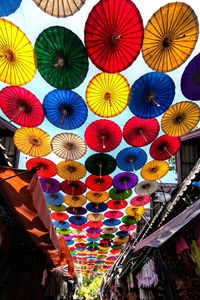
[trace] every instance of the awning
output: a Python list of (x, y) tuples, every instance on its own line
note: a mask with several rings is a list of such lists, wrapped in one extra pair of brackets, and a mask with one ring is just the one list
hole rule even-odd
[(199, 215), (200, 215), (200, 200), (198, 200), (198, 201), (194, 203), (177, 216), (161, 227), (136, 245), (134, 250), (135, 252), (145, 247), (148, 247), (157, 248), (161, 246), (182, 228)]
[(47, 255), (49, 255), (55, 265), (60, 265), (60, 248), (57, 236), (51, 220), (49, 210), (45, 200), (44, 196), (36, 171), (27, 171), (6, 167), (0, 167), (0, 194), (21, 226), (27, 232), (34, 242), (34, 244), (43, 250), (47, 251)]

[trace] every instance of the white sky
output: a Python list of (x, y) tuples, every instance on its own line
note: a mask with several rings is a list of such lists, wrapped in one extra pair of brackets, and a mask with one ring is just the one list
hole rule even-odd
[[(85, 22), (89, 13), (92, 8), (99, 0), (86, 0), (86, 2), (79, 12), (72, 16), (60, 19), (49, 15), (40, 10), (32, 0), (23, 0), (20, 8), (13, 14), (6, 18), (19, 26), (26, 34), (34, 46), (36, 39), (41, 32), (48, 27), (57, 25), (66, 27), (73, 31), (76, 34), (84, 41), (84, 30)], [(158, 0), (135, 0), (134, 2), (140, 11), (145, 26), (148, 20), (159, 7), (174, 1)], [(144, 74), (152, 71), (145, 63), (140, 52), (140, 54), (136, 61), (126, 70), (122, 72), (129, 82), (130, 86), (137, 79)], [(54, 89), (41, 76), (37, 70), (37, 73), (33, 80), (24, 87), (36, 95), (40, 100), (42, 102), (46, 94)], [(198, 39), (195, 49), (189, 59), (180, 67), (175, 71), (167, 73), (174, 81), (176, 86), (176, 95), (173, 103), (186, 100), (180, 90), (180, 78), (187, 64), (200, 50), (200, 43)], [(88, 84), (92, 77), (101, 71), (94, 66), (90, 60), (88, 75), (82, 84), (74, 90), (81, 95), (84, 100), (85, 98), (85, 91)], [(83, 138), (85, 129), (91, 122), (100, 118), (89, 111), (88, 119), (85, 124), (80, 128), (69, 132), (72, 132), (79, 135)], [(52, 137), (64, 130), (55, 127), (45, 119), (45, 121), (39, 127), (48, 132)], [(133, 116), (128, 107), (121, 115), (111, 119), (116, 122), (123, 128), (124, 123)], [(189, 4), (194, 10), (200, 19), (200, 8), (198, 0), (186, 0), (184, 2)], [(170, 172), (163, 178), (163, 182), (175, 182), (175, 174)], [(116, 150), (108, 153), (116, 157), (118, 152), (129, 145), (124, 142), (122, 142)], [(52, 153), (47, 157), (58, 163), (61, 159)], [(83, 163), (88, 156), (95, 153), (88, 148), (87, 154), (79, 161)], [(21, 155), (20, 168), (25, 168), (25, 160), (24, 155)], [(4, 83), (0, 82), (0, 89), (6, 86)], [(111, 175), (116, 174), (123, 171), (118, 169)], [(149, 152), (149, 145), (143, 149)], [(140, 170), (135, 173), (139, 176)], [(0, 111), (0, 115), (4, 117), (3, 113)], [(152, 160), (149, 156), (148, 161)], [(86, 176), (90, 175), (88, 172)]]

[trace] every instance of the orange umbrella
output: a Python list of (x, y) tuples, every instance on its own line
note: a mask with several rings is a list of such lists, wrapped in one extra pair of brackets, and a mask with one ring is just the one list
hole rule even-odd
[(86, 170), (83, 164), (80, 163), (72, 160), (67, 160), (69, 161), (63, 161), (57, 164), (57, 172), (60, 177), (67, 180), (71, 181), (75, 181), (80, 179), (84, 177), (85, 176), (87, 171)]
[(87, 200), (85, 196), (83, 195), (76, 196), (66, 195), (64, 198), (64, 202), (70, 206), (75, 207), (79, 207), (83, 206), (86, 202)]
[(14, 136), (14, 142), (17, 148), (24, 153), (28, 155), (36, 157), (40, 157), (48, 155), (51, 151), (51, 148), (50, 143), (51, 139), (49, 135), (44, 131), (43, 130), (36, 127), (35, 128), (21, 127), (16, 130)]
[(104, 219), (106, 217), (102, 214), (98, 213), (91, 213), (87, 215), (87, 218), (92, 221), (100, 221)]
[(101, 203), (107, 201), (109, 198), (109, 193), (105, 192), (106, 191), (102, 192), (91, 191), (87, 192), (86, 196), (89, 201), (96, 203)]
[(170, 136), (180, 136), (184, 135), (188, 133), (196, 127), (200, 119), (200, 111), (199, 106), (195, 103), (187, 101), (183, 101), (178, 103), (177, 103), (170, 107), (164, 114), (161, 122), (162, 128), (165, 133)]
[(169, 170), (170, 169), (169, 164), (165, 161), (151, 160), (153, 161), (151, 161), (143, 166), (141, 170), (141, 176), (146, 180), (155, 181), (153, 180), (158, 180), (165, 176)]

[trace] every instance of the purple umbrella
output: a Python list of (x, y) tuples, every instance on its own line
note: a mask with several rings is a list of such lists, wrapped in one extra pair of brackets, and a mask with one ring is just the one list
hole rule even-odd
[(113, 181), (113, 186), (117, 189), (122, 190), (126, 190), (133, 188), (138, 182), (138, 178), (135, 174), (128, 172), (123, 172), (114, 176)]
[(69, 241), (73, 239), (73, 235), (65, 235), (64, 238), (66, 241)]
[(95, 233), (99, 233), (103, 230), (99, 228), (88, 228), (85, 230), (89, 233), (93, 233), (91, 234)]
[(98, 247), (87, 247), (87, 250), (90, 251), (96, 251), (100, 248)]
[(200, 100), (200, 53), (194, 57), (189, 63), (186, 67), (182, 75), (181, 82), (181, 89), (184, 96), (190, 100)]
[(87, 210), (83, 207), (69, 207), (65, 210), (69, 213), (75, 215), (83, 215), (87, 213)]
[(40, 178), (40, 183), (44, 192), (49, 193), (57, 193), (60, 189), (60, 182), (57, 180), (53, 178)]

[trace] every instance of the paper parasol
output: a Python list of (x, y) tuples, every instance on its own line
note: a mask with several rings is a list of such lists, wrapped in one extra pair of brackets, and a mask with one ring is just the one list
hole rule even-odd
[(152, 200), (152, 198), (150, 196), (146, 195), (139, 195), (135, 196), (131, 199), (130, 204), (134, 206), (142, 206), (147, 204), (151, 202)]
[(165, 160), (170, 158), (176, 154), (179, 150), (181, 146), (181, 141), (179, 137), (168, 136), (166, 135), (161, 135), (163, 136), (158, 137), (151, 145), (149, 152), (153, 159), (158, 160)]
[(80, 179), (84, 177), (85, 176), (87, 171), (82, 163), (71, 160), (67, 160), (69, 161), (63, 161), (58, 163), (57, 166), (57, 172), (60, 177), (64, 179), (66, 179), (70, 181), (75, 181)]
[(138, 182), (138, 178), (135, 174), (128, 172), (123, 172), (118, 174), (113, 177), (113, 186), (118, 189), (125, 190), (127, 190), (133, 188)]
[(64, 196), (64, 202), (68, 205), (74, 207), (79, 207), (83, 206), (86, 202), (87, 200), (85, 196), (83, 195), (75, 196), (68, 195)]
[(77, 180), (75, 181), (70, 181), (66, 180), (62, 182), (61, 181), (60, 187), (63, 192), (69, 195), (79, 195), (83, 194), (86, 190), (87, 189), (86, 185), (82, 182)]
[(112, 186), (112, 177), (108, 176), (109, 175), (98, 177), (100, 176), (93, 175), (89, 175), (86, 180), (85, 184), (86, 184), (88, 188), (94, 191), (98, 191), (98, 192), (107, 190), (108, 189)]
[(38, 176), (46, 178), (52, 177), (56, 175), (57, 173), (56, 167), (55, 163), (48, 159), (44, 158), (32, 158), (28, 160), (26, 164), (26, 168), (29, 170), (33, 169), (31, 168), (36, 168)]
[(109, 193), (108, 193), (104, 191), (102, 192), (91, 191), (87, 192), (86, 196), (89, 201), (96, 203), (101, 203), (107, 201), (109, 198)]
[(108, 175), (113, 172), (116, 168), (116, 161), (111, 155), (107, 154), (103, 154), (99, 153), (100, 154), (94, 154), (88, 157), (85, 162), (85, 166), (88, 172), (92, 173), (92, 174), (100, 176), (100, 177), (104, 175)]
[(129, 171), (129, 172), (138, 170), (139, 169), (145, 164), (147, 160), (147, 156), (146, 152), (142, 149), (134, 147), (128, 147), (126, 148), (125, 148), (118, 153), (116, 158), (117, 164), (120, 169), (124, 171)]
[(150, 181), (146, 180), (148, 181), (142, 181), (136, 185), (135, 189), (134, 189), (136, 194), (143, 195), (149, 195), (155, 192), (158, 188), (158, 183), (155, 181)]
[(57, 180), (53, 178), (40, 178), (40, 181), (43, 191), (47, 193), (57, 193), (60, 189), (60, 182)]
[(146, 164), (145, 164), (141, 170), (141, 175), (143, 179), (153, 181), (158, 180), (165, 176), (169, 170), (169, 166), (167, 162), (165, 161), (152, 160)]

